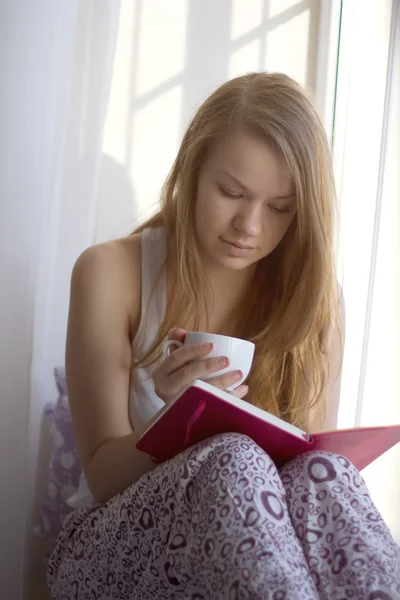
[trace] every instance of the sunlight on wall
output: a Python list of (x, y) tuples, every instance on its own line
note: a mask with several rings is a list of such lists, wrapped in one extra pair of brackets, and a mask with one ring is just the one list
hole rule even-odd
[(179, 145), (180, 124), (182, 93), (182, 85), (178, 85), (171, 90), (161, 95), (136, 113), (133, 121), (134, 141), (131, 164), (127, 166), (135, 183), (137, 208), (138, 214), (141, 219), (147, 217), (153, 212), (160, 195), (160, 189), (176, 155)]
[(264, 69), (271, 72), (278, 71), (286, 73), (304, 86), (307, 82), (307, 73), (309, 57), (310, 15), (310, 10), (308, 9), (271, 30), (267, 35), (264, 62)]
[(113, 68), (113, 72), (107, 114), (104, 131), (102, 148), (104, 152), (123, 165), (126, 159), (126, 147), (127, 125), (130, 119), (131, 109), (130, 103), (131, 99), (130, 89), (133, 58), (132, 51), (133, 42), (132, 37), (135, 24), (135, 3), (126, 0), (121, 2), (121, 9), (118, 35)]
[(186, 29), (188, 8), (188, 0), (174, 0), (174, 2), (167, 2), (163, 0), (151, 0), (151, 2), (141, 1), (143, 14), (139, 24), (139, 38), (137, 51), (139, 56), (137, 68), (137, 93), (142, 94), (161, 84), (182, 71), (185, 63)]
[(231, 55), (229, 66), (229, 77), (232, 78), (241, 75), (246, 72), (257, 71), (259, 66), (260, 54), (260, 40), (256, 39), (239, 49)]
[[(161, 187), (178, 149), (182, 102), (182, 84), (170, 84), (171, 79), (182, 74), (185, 64), (186, 29), (188, 0), (179, 0), (169, 5), (161, 0), (154, 0), (150, 2), (122, 0), (120, 21), (111, 89), (103, 142), (103, 153), (118, 163), (113, 165), (111, 161), (103, 161), (110, 171), (101, 174), (103, 187), (107, 189), (107, 179), (112, 180), (113, 194), (102, 195), (98, 215), (96, 242), (124, 235), (136, 225), (137, 219), (142, 220), (153, 212), (158, 201)], [(131, 186), (130, 198), (131, 206), (127, 203), (127, 183)], [(165, 89), (159, 89), (165, 83)]]
[[(163, 0), (121, 0), (121, 14), (107, 116), (103, 141), (103, 157), (98, 212), (96, 242), (123, 235), (132, 229), (137, 218), (142, 219), (150, 215), (156, 207), (162, 185), (175, 157), (183, 131), (183, 127), (200, 101), (222, 81), (249, 71), (257, 71), (264, 68), (284, 71), (305, 84), (307, 69), (312, 73), (315, 68), (315, 56), (309, 55), (309, 36), (315, 53), (315, 41), (318, 37), (317, 18), (310, 31), (310, 6), (318, 16), (320, 1), (294, 2), (266, 2), (262, 0), (231, 0), (219, 5), (218, 19), (216, 21), (214, 0), (202, 0), (201, 15), (197, 14), (189, 0), (177, 0), (170, 4)], [(296, 7), (300, 14), (293, 16)], [(207, 38), (213, 42), (207, 45)]]
[(269, 0), (269, 17), (271, 18), (275, 17), (285, 11), (299, 4), (299, 0)]
[(249, 32), (256, 27), (262, 24), (263, 8), (264, 0), (246, 0), (244, 3), (243, 0), (233, 0), (232, 5), (232, 11), (231, 32), (230, 36), (231, 40), (235, 40)]

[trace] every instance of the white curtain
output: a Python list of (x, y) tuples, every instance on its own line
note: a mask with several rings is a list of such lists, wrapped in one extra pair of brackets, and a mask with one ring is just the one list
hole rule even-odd
[(52, 368), (64, 363), (65, 330), (71, 268), (79, 253), (92, 243), (96, 218), (95, 201), (101, 153), (101, 142), (112, 72), (112, 66), (119, 16), (119, 0), (12, 0), (1, 3), (0, 12), (0, 120), (0, 279), (1, 283), (0, 316), (0, 478), (1, 493), (0, 528), (0, 588), (13, 600), (22, 599), (24, 576), (23, 564), (30, 554), (24, 548), (29, 535), (33, 505), (43, 404), (55, 397)]

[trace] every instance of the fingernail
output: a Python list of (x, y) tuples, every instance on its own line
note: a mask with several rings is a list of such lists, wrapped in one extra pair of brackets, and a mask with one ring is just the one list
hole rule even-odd
[(239, 385), (239, 390), (237, 390), (241, 393), (244, 392), (242, 393), (247, 393), (248, 389), (249, 389), (247, 385), (241, 385), (240, 387)]
[(202, 346), (203, 349), (211, 351), (213, 348), (213, 343), (203, 343)]
[(234, 371), (231, 376), (233, 380), (238, 380), (242, 378), (243, 376), (243, 375), (242, 371)]
[(218, 359), (218, 365), (223, 366), (228, 366), (229, 362), (228, 358), (226, 357), (222, 357)]

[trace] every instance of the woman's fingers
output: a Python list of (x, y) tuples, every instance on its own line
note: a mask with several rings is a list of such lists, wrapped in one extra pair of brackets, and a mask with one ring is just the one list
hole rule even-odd
[[(154, 379), (156, 387), (159, 378), (165, 388), (165, 392), (169, 395), (177, 395), (182, 389), (190, 384), (196, 379), (201, 379), (224, 368), (221, 364), (223, 359), (219, 357), (207, 359), (205, 358), (201, 359), (198, 355), (194, 356), (192, 354), (190, 360), (186, 362), (186, 355), (178, 355), (178, 353), (185, 348), (181, 348), (173, 353), (168, 359), (172, 359), (174, 354), (178, 356), (175, 363), (171, 360), (168, 365), (168, 369), (172, 369), (167, 373), (160, 371)], [(167, 358), (162, 365), (166, 366)], [(222, 363), (226, 366), (226, 362)]]
[(169, 330), (168, 335), (168, 340), (171, 341), (176, 341), (180, 343), (175, 346), (176, 345), (170, 345), (169, 347), (169, 351), (172, 352), (176, 350), (176, 349), (180, 347), (180, 344), (183, 344), (186, 336), (186, 332), (187, 331), (182, 328), (174, 328)]
[[(188, 346), (184, 346), (177, 349), (170, 353), (160, 366), (159, 373), (163, 376), (168, 376), (192, 361), (197, 361), (204, 358), (212, 351), (213, 347), (212, 343), (207, 343), (203, 344), (197, 344)], [(209, 359), (215, 361), (218, 359)], [(218, 369), (221, 369), (220, 365)]]
[(230, 394), (240, 399), (244, 398), (246, 395), (249, 389), (247, 385), (242, 385), (230, 392)]
[[(218, 371), (224, 368), (219, 362), (221, 358), (211, 358), (213, 359), (197, 360), (189, 363), (170, 375), (168, 379), (168, 391), (172, 394), (178, 394), (180, 390), (190, 384), (196, 379), (202, 379), (208, 375)], [(222, 390), (225, 390), (243, 377), (242, 371), (234, 371), (231, 373), (227, 373), (207, 380), (207, 383)]]
[(220, 389), (225, 390), (236, 383), (241, 379), (243, 379), (243, 372), (239, 370), (236, 370), (217, 376), (211, 379), (207, 380), (207, 383), (211, 384)]
[(174, 328), (168, 331), (168, 340), (173, 340), (178, 341), (183, 343), (186, 336), (186, 330), (182, 328)]
[[(213, 343), (204, 343), (187, 346), (183, 346), (173, 350), (153, 372), (153, 377), (156, 394), (167, 403), (176, 396), (196, 379), (202, 379), (207, 378), (207, 382), (222, 390), (226, 390), (244, 377), (241, 371), (236, 370), (208, 379), (209, 375), (225, 369), (229, 366), (229, 359), (224, 356), (207, 358), (207, 355), (213, 351)], [(179, 328), (169, 330), (168, 339), (183, 343), (186, 336), (186, 330)], [(248, 390), (247, 386), (240, 386), (231, 393), (236, 397), (241, 398), (245, 396)]]

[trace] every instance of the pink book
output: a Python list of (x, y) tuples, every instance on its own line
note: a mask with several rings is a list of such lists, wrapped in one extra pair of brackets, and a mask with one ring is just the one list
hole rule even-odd
[(317, 450), (324, 450), (343, 455), (361, 470), (393, 446), (400, 441), (400, 425), (349, 429), (310, 434), (278, 418), (203, 381), (196, 380), (188, 387), (165, 409), (139, 439), (136, 445), (137, 449), (148, 454), (157, 462), (163, 462), (196, 443), (216, 434), (226, 432), (239, 432), (247, 435), (266, 451), (279, 467), (302, 453)]

